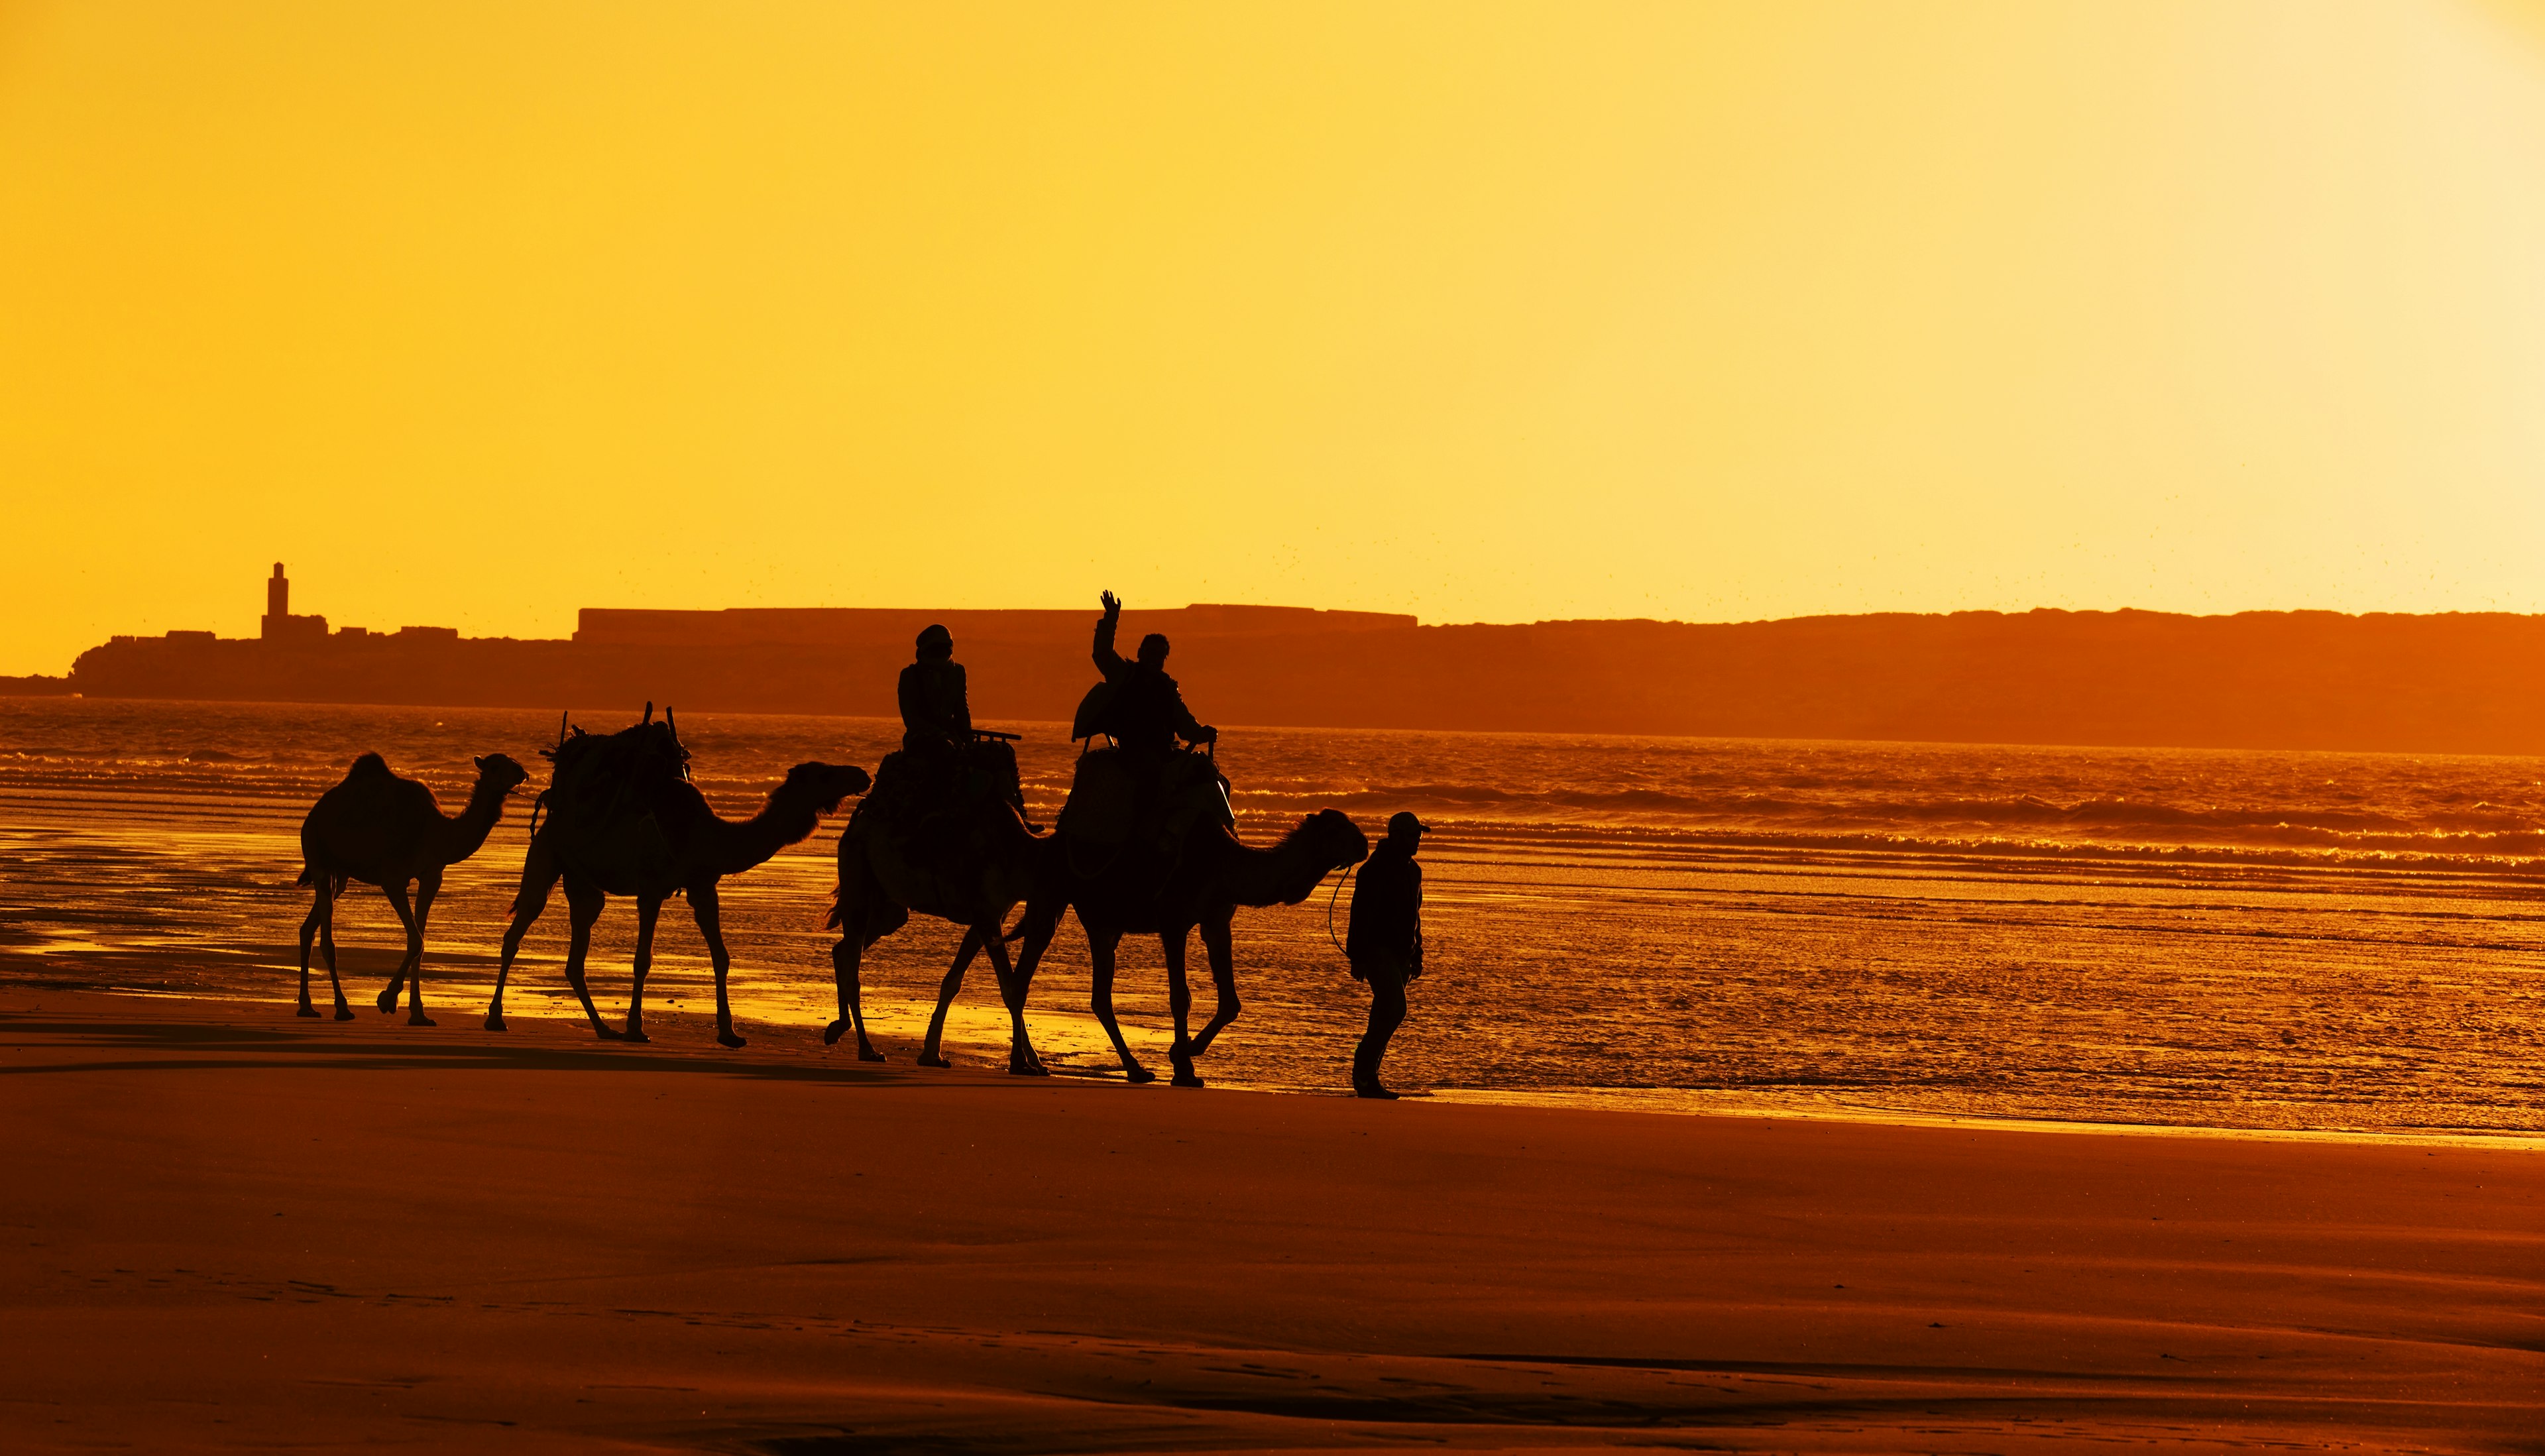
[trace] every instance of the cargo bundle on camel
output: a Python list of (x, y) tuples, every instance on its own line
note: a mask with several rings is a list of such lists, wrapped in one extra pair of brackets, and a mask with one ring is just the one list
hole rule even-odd
[[(486, 1028), (503, 1030), (502, 998), (523, 936), (541, 914), (551, 891), (562, 881), (569, 907), (571, 934), (565, 974), (599, 1037), (642, 1042), (643, 994), (659, 908), (673, 894), (686, 894), (710, 956), (715, 982), (718, 1043), (737, 1048), (746, 1042), (733, 1028), (727, 987), (730, 958), (720, 930), (719, 879), (756, 867), (812, 833), (822, 816), (870, 786), (862, 768), (808, 762), (791, 768), (759, 814), (740, 822), (720, 818), (689, 779), (688, 758), (669, 710), (658, 724), (648, 703), (643, 722), (615, 734), (595, 735), (562, 726), (558, 745), (541, 753), (553, 763), (550, 786), (537, 799), (532, 839), (505, 937)], [(639, 925), (624, 1031), (605, 1023), (589, 992), (584, 969), (592, 929), (611, 894), (636, 897)]]

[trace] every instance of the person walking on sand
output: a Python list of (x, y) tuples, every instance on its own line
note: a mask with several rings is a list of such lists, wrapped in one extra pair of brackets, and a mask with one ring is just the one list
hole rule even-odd
[(1406, 984), (1422, 974), (1424, 940), (1421, 930), (1421, 870), (1414, 857), (1426, 828), (1411, 812), (1399, 812), (1388, 820), (1386, 839), (1372, 850), (1359, 872), (1355, 890), (1345, 949), (1355, 978), (1366, 982), (1372, 997), (1367, 1026), (1354, 1057), (1354, 1089), (1359, 1097), (1387, 1099), (1398, 1096), (1379, 1081), (1379, 1066), (1390, 1039), (1407, 1014)]

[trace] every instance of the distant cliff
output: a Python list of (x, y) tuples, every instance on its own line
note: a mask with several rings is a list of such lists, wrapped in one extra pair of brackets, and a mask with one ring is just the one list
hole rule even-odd
[[(1125, 615), (1122, 647), (1153, 629), (1171, 634), (1174, 671), (1197, 714), (1210, 723), (2065, 744), (2545, 754), (2545, 617), (2503, 614), (2409, 615), (2271, 612), (2200, 617), (2137, 611), (1853, 615), (1715, 625), (1632, 620), (1420, 626), (1411, 617), (1272, 607), (1198, 607)], [(942, 619), (954, 633), (980, 718), (1066, 720), (1095, 675), (1087, 657), (1095, 611), (810, 611), (651, 612), (587, 609), (574, 640), (462, 639), (442, 631), (261, 642), (196, 633), (117, 641), (80, 657), (69, 687), (88, 695), (600, 708), (665, 701), (686, 709), (892, 715), (895, 680), (920, 626)]]

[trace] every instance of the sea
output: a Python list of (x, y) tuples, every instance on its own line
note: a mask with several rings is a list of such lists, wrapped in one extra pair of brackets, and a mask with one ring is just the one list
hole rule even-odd
[[(1428, 965), (1386, 1065), (1390, 1082), (1439, 1097), (1593, 1104), (1676, 1112), (1992, 1121), (2292, 1134), (2511, 1138), (2545, 1131), (2545, 759), (1226, 727), (1217, 750), (1245, 840), (1270, 844), (1315, 809), (1340, 808), (1375, 837), (1397, 809), (1423, 817)], [(509, 752), (542, 781), (559, 715), (525, 710), (0, 698), (0, 984), (262, 1002), (285, 1017), (297, 991), (298, 822), (360, 752), (377, 752), (457, 811), (480, 754)], [(1338, 949), (1351, 893), (1336, 877), (1300, 906), (1240, 911), (1236, 938), (1242, 1015), (1200, 1065), (1214, 1085), (1325, 1093), (1342, 1092), (1366, 1002)], [(817, 1028), (833, 1014), (827, 912), (840, 819), (722, 890), (736, 1011), (745, 1033)], [(698, 784), (722, 814), (747, 817), (792, 763), (875, 763), (897, 743), (898, 723), (866, 718), (698, 713), (679, 720)], [(428, 1003), (445, 1026), (477, 1024), (528, 834), (527, 790), (475, 857), (452, 869), (430, 925)], [(868, 954), (864, 997), (878, 1041), (896, 1062), (911, 1057), (959, 935), (952, 925), (917, 920)], [(1069, 924), (1033, 983), (1029, 1021), (1058, 1075), (1119, 1076), (1090, 1010), (1085, 941)], [(360, 886), (338, 910), (348, 993), (365, 1021), (403, 941), (385, 902)], [(567, 930), (561, 897), (532, 933), (506, 1001), (510, 1016), (581, 1020), (560, 976)], [(1126, 939), (1115, 999), (1135, 1050), (1163, 1073), (1170, 1028), (1160, 947)], [(695, 927), (667, 906), (648, 1006), (711, 1008), (711, 975)], [(1059, 723), (1000, 722), (1017, 734), (1030, 812), (1056, 817), (1077, 752)], [(1004, 1066), (1007, 1020), (984, 963), (961, 992), (947, 1036), (958, 1062)], [(593, 985), (606, 1012), (624, 1009), (633, 909), (616, 903), (596, 934)], [(624, 726), (633, 711), (592, 708), (573, 717), (596, 731)], [(1196, 1024), (1213, 996), (1195, 940)]]

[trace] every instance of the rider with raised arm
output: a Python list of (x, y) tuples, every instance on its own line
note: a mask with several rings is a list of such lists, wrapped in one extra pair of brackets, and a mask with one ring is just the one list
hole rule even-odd
[(1214, 728), (1197, 722), (1187, 707), (1175, 680), (1164, 671), (1170, 644), (1164, 634), (1150, 633), (1141, 640), (1135, 661), (1125, 661), (1114, 648), (1121, 602), (1108, 590), (1100, 597), (1105, 611), (1094, 632), (1093, 660), (1113, 689), (1109, 706), (1098, 728), (1111, 736), (1125, 750), (1146, 757), (1163, 757), (1173, 752), (1179, 740), (1193, 744), (1214, 743), (1218, 734)]

